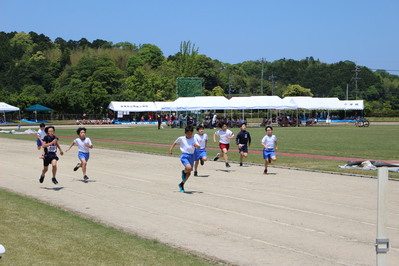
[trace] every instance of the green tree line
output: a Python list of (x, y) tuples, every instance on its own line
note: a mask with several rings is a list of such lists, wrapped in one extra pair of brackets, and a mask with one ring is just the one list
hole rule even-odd
[[(176, 99), (176, 78), (181, 77), (200, 77), (203, 81), (203, 95), (222, 95), (226, 96), (251, 95), (276, 95), (281, 97), (307, 95), (319, 97), (337, 97), (341, 99), (365, 99), (367, 109), (375, 113), (394, 113), (399, 111), (399, 76), (391, 74), (384, 70), (373, 71), (364, 66), (358, 66), (354, 62), (346, 61), (330, 64), (324, 63), (311, 57), (302, 60), (282, 59), (271, 62), (258, 60), (232, 64), (222, 62), (199, 53), (198, 47), (189, 41), (181, 42), (180, 49), (176, 54), (165, 57), (161, 49), (153, 44), (135, 44), (128, 42), (115, 43), (99, 39), (91, 42), (84, 38), (77, 41), (67, 41), (59, 37), (53, 41), (43, 34), (18, 32), (0, 32), (0, 100), (19, 107), (23, 109), (37, 103), (50, 107), (62, 114), (83, 113), (105, 113), (110, 101), (170, 101)], [(359, 69), (356, 80), (355, 68)]]

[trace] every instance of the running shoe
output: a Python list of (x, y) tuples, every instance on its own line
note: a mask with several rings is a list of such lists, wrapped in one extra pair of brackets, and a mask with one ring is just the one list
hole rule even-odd
[(184, 183), (183, 182), (178, 185), (181, 193), (182, 191), (184, 194), (185, 190), (184, 192)]
[(194, 176), (198, 176), (198, 172), (196, 171), (194, 171)]
[(41, 183), (43, 183), (45, 176), (41, 175), (39, 181)]
[(187, 178), (186, 180), (186, 175), (183, 169), (182, 171), (182, 176), (181, 177), (183, 182), (186, 182)]
[(243, 166), (243, 163), (241, 161), (239, 166)]
[(78, 163), (74, 168), (73, 170), (76, 171), (81, 167), (81, 163)]
[(83, 178), (85, 181), (89, 179), (89, 178), (86, 174)]
[(226, 163), (226, 167), (228, 168), (231, 167), (229, 163)]
[(54, 177), (53, 176), (52, 181), (56, 186), (58, 183), (58, 182), (56, 178)]
[(216, 161), (219, 159), (220, 153), (218, 153), (214, 158), (213, 160)]
[(200, 161), (201, 166), (205, 165), (204, 164), (204, 162), (201, 158)]
[(263, 174), (267, 175), (268, 170), (266, 168), (263, 173)]

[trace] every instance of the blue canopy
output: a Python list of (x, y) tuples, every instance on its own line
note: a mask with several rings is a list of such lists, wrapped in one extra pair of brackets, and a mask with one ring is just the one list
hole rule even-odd
[(52, 109), (41, 105), (39, 104), (35, 104), (37, 105), (33, 105), (25, 109), (27, 111), (52, 111)]

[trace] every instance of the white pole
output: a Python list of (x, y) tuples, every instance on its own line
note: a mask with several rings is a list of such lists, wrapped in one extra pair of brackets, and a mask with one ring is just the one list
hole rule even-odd
[(378, 266), (383, 266), (387, 265), (387, 253), (389, 250), (389, 240), (386, 233), (385, 229), (386, 215), (386, 189), (388, 181), (388, 167), (380, 167), (378, 170), (378, 189), (377, 212), (377, 237), (375, 245), (376, 247), (376, 253), (377, 257), (376, 264)]

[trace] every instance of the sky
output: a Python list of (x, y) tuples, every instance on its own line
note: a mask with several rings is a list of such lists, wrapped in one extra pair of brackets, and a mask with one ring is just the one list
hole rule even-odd
[(281, 0), (277, 1), (263, 0), (203, 0), (199, 1), (185, 0), (146, 0), (142, 1), (132, 0), (70, 0), (66, 1), (46, 0), (0, 0), (0, 31), (9, 32), (34, 32), (48, 36), (53, 41), (58, 37), (68, 40), (79, 40), (85, 38), (90, 41), (101, 39), (115, 43), (127, 41), (136, 44), (153, 44), (159, 47), (166, 57), (179, 52), (181, 41), (191, 41), (198, 49), (199, 53), (226, 63), (234, 64), (263, 58), (270, 63), (281, 58), (299, 60), (312, 57), (326, 63), (335, 63), (347, 60), (374, 70), (383, 69), (399, 76), (399, 0)]

